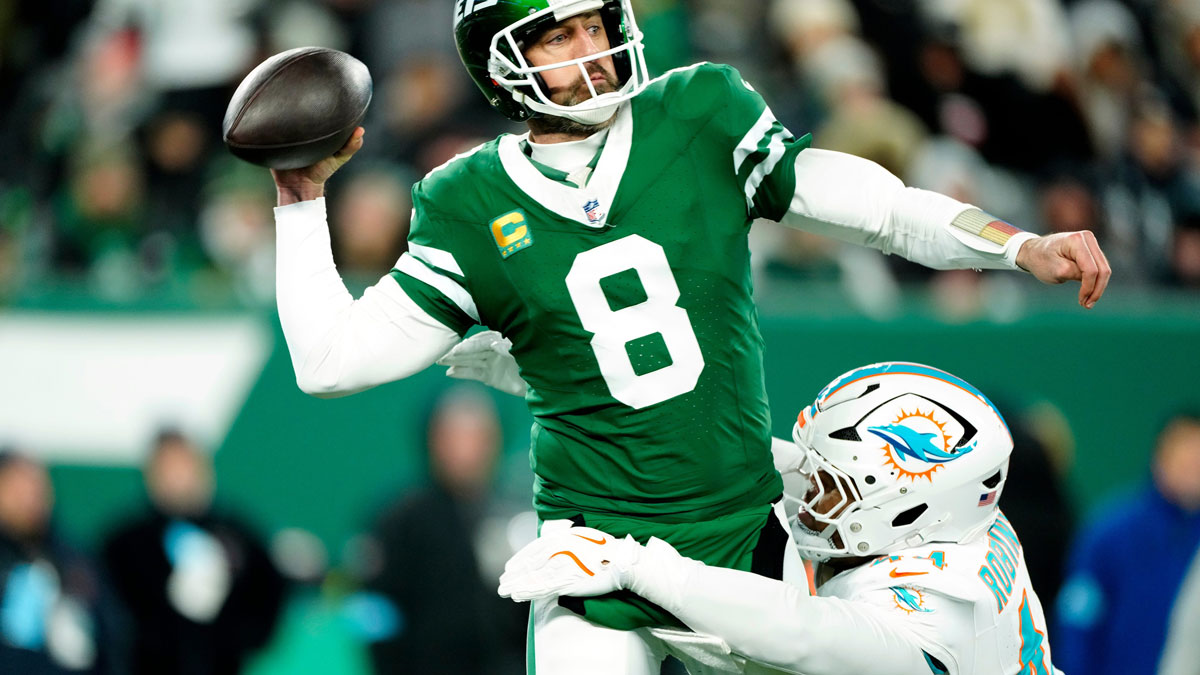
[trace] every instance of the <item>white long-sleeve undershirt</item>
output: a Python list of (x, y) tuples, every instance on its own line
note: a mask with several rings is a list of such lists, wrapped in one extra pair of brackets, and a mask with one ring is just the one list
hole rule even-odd
[(868, 604), (839, 598), (810, 596), (795, 586), (747, 572), (714, 567), (680, 556), (668, 544), (654, 539), (642, 551), (638, 561), (626, 572), (628, 589), (664, 608), (696, 632), (721, 638), (733, 653), (786, 673), (810, 675), (907, 675), (931, 672), (918, 636), (895, 618)]
[(276, 208), (277, 240), (277, 306), (300, 390), (323, 398), (346, 395), (387, 382), (408, 377), (428, 367), (460, 340), (458, 334), (423, 311), (388, 274), (356, 300), (348, 292), (333, 261), (324, 198)]
[(1037, 235), (1018, 232), (1003, 247), (951, 225), (959, 215), (975, 207), (938, 193), (904, 186), (901, 180), (874, 162), (846, 153), (810, 148), (798, 154), (795, 164), (797, 188), (782, 224), (902, 256), (909, 260), (936, 269), (1018, 269), (1015, 260), (1021, 244)]
[[(350, 296), (333, 263), (324, 198), (275, 208), (277, 239), (277, 301), (281, 322), (301, 390), (320, 397), (344, 395), (409, 376), (429, 366), (460, 339), (457, 333), (434, 319), (407, 296), (390, 276), (385, 276), (356, 300)], [(971, 206), (936, 193), (904, 187), (900, 180), (873, 162), (842, 153), (811, 149), (799, 153), (796, 162), (797, 188), (784, 224), (892, 253), (934, 268), (1015, 268), (1016, 250), (1032, 234), (1016, 234), (1004, 248), (951, 226), (952, 221)]]

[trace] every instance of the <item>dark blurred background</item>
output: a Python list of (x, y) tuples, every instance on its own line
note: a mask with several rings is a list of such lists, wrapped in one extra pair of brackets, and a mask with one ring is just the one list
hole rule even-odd
[[(121, 592), (121, 536), (142, 525), (161, 581), (155, 607), (180, 626), (156, 641), (179, 645), (181, 664), (222, 633), (223, 616), (260, 617), (237, 634), (262, 634), (204, 672), (298, 673), (435, 672), (439, 653), (462, 658), (440, 672), (519, 672), (523, 619), (488, 603), (507, 554), (533, 535), (527, 452), (530, 420), (522, 401), (483, 390), (456, 391), (438, 369), (345, 400), (317, 401), (298, 392), (274, 309), (273, 185), (267, 171), (232, 158), (219, 139), (224, 106), (242, 76), (269, 55), (303, 45), (347, 50), (369, 65), (375, 85), (364, 150), (330, 183), (329, 200), (335, 259), (355, 294), (387, 272), (406, 246), (410, 184), (457, 153), (516, 127), (489, 110), (462, 70), (451, 37), (451, 0), (0, 0), (0, 447), (10, 447), (14, 524), (0, 533), (0, 592), (25, 609), (0, 622), (0, 672), (37, 672), (10, 659), (38, 654), (64, 672), (136, 672), (145, 638), (134, 599)], [(1022, 535), (1036, 586), (1050, 611), (1066, 578), (1063, 631), (1096, 629), (1095, 595), (1067, 561), (1071, 543), (1091, 522), (1110, 521), (1127, 495), (1155, 483), (1151, 467), (1160, 432), (1175, 413), (1197, 409), (1200, 374), (1200, 0), (633, 0), (653, 74), (706, 59), (736, 65), (795, 134), (814, 132), (815, 145), (872, 158), (912, 185), (951, 194), (1036, 233), (1092, 228), (1113, 265), (1113, 284), (1094, 312), (1080, 310), (1072, 287), (1049, 288), (1014, 273), (938, 272), (763, 222), (750, 235), (777, 435), (788, 436), (794, 413), (829, 379), (854, 366), (881, 360), (918, 360), (953, 371), (991, 394), (1005, 410), (1018, 444), (1003, 505)], [(1171, 498), (1180, 518), (1174, 557), (1188, 561), (1200, 536), (1191, 500)], [(250, 597), (239, 611), (241, 575), (286, 583), (281, 598)], [(198, 459), (161, 467), (163, 439), (177, 436)], [(39, 629), (39, 618), (73, 597), (75, 621)], [(1167, 609), (1185, 565), (1166, 574)], [(433, 540), (444, 558), (411, 555)], [(1141, 609), (1148, 624), (1167, 622), (1157, 607)], [(481, 621), (496, 629), (467, 634), (460, 627)], [(441, 634), (459, 628), (444, 644), (421, 637)]]

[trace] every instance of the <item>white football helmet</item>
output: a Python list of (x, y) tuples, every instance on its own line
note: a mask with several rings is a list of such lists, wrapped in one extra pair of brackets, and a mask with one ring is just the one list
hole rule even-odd
[(962, 542), (993, 523), (998, 513), (997, 503), (1005, 481), (1013, 443), (1007, 425), (994, 405), (974, 387), (946, 371), (915, 363), (889, 362), (862, 367), (843, 374), (824, 388), (813, 403), (800, 412), (792, 435), (802, 454), (788, 470), (799, 473), (802, 481), (785, 474), (785, 485), (807, 486), (807, 494), (794, 494), (795, 487), (785, 491), (785, 509), (801, 557), (822, 562), (830, 558), (879, 555), (932, 542)]

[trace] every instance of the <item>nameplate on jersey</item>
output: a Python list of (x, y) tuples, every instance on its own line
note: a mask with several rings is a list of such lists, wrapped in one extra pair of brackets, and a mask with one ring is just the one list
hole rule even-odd
[(516, 210), (505, 214), (493, 220), (490, 227), (501, 256), (505, 259), (517, 252), (532, 246), (533, 242), (531, 230), (522, 211)]

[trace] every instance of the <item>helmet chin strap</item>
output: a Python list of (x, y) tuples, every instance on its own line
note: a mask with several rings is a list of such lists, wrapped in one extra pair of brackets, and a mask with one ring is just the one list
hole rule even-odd
[(514, 99), (536, 112), (549, 116), (562, 117), (587, 126), (593, 126), (601, 124), (609, 120), (616, 112), (622, 101), (618, 101), (593, 108), (576, 111), (570, 111), (562, 108), (548, 106), (535, 98), (528, 96), (521, 92), (514, 92)]

